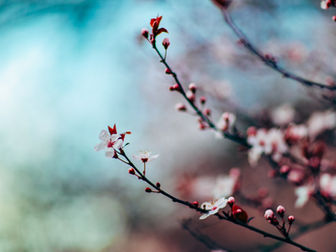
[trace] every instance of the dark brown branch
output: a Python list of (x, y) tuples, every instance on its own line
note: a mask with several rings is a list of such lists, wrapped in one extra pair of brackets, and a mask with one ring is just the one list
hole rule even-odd
[(309, 80), (299, 76), (291, 72), (280, 66), (272, 59), (270, 59), (263, 54), (257, 47), (252, 44), (248, 38), (242, 31), (234, 22), (231, 17), (229, 13), (226, 9), (222, 9), (222, 13), (224, 17), (224, 19), (227, 24), (239, 39), (242, 45), (250, 52), (259, 58), (264, 64), (280, 74), (284, 77), (295, 81), (305, 86), (310, 87), (314, 87), (327, 90), (336, 90), (336, 86), (332, 86)]

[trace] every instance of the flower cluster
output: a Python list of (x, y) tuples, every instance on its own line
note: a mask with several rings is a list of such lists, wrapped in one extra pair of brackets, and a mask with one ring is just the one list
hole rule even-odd
[(281, 225), (280, 223), (273, 211), (274, 210), (268, 209), (266, 210), (264, 214), (264, 218), (272, 225), (276, 227), (282, 235), (283, 235), (287, 238), (289, 234), (291, 226), (295, 220), (295, 217), (291, 215), (287, 217), (288, 225), (288, 229), (286, 228), (285, 213), (286, 212), (285, 208), (281, 205), (279, 205), (276, 210), (276, 212), (281, 219)]
[[(159, 17), (153, 18), (150, 21), (150, 25), (152, 29), (152, 33), (151, 31), (150, 35), (148, 30), (144, 28), (141, 32), (143, 37), (150, 41), (153, 46), (155, 45), (156, 41), (156, 37), (162, 33), (164, 33), (162, 32), (168, 33), (167, 29), (159, 27), (162, 19), (162, 16), (157, 16)], [(170, 44), (169, 40), (168, 39), (164, 39), (163, 42), (163, 46), (164, 46), (166, 50)]]
[(268, 130), (263, 128), (257, 130), (255, 127), (249, 127), (247, 134), (248, 134), (247, 141), (251, 146), (248, 157), (251, 165), (256, 165), (257, 161), (258, 161), (262, 154), (271, 155), (273, 160), (279, 161), (283, 154), (288, 151), (288, 147), (284, 139), (284, 133), (279, 129), (273, 128)]

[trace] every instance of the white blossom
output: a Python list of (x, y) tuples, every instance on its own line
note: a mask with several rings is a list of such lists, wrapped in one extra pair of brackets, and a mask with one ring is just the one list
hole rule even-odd
[(208, 212), (203, 214), (200, 218), (201, 220), (205, 219), (211, 215), (217, 214), (219, 210), (225, 208), (228, 200), (225, 198), (221, 198), (213, 202), (205, 202), (201, 204), (201, 208), (205, 210), (208, 210)]

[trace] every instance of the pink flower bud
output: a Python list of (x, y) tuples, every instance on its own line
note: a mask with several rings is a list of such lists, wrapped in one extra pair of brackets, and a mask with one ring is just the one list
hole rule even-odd
[(176, 110), (181, 111), (186, 111), (187, 109), (185, 105), (181, 103), (179, 103), (175, 105)]
[(257, 129), (256, 128), (252, 126), (253, 127), (249, 127), (247, 130), (247, 135), (250, 136), (255, 136), (257, 132)]
[(274, 213), (271, 209), (267, 209), (264, 214), (264, 218), (267, 220), (272, 220), (274, 217)]
[(175, 84), (169, 87), (170, 92), (171, 91), (179, 91), (180, 89), (179, 85), (177, 84)]
[(210, 116), (211, 114), (211, 110), (209, 109), (205, 109), (204, 112), (205, 115)]
[(335, 23), (336, 21), (336, 16), (333, 16), (332, 19)]
[(201, 130), (205, 130), (206, 129), (206, 125), (202, 122), (199, 122), (199, 129)]
[(295, 221), (295, 217), (291, 215), (291, 216), (288, 217), (288, 221), (290, 225)]
[(279, 205), (276, 210), (276, 211), (279, 215), (279, 216), (283, 217), (285, 213), (285, 208), (281, 205)]
[(190, 83), (189, 88), (189, 90), (193, 93), (195, 93), (197, 89), (196, 85), (194, 83)]
[(200, 96), (200, 102), (203, 106), (206, 102), (206, 97), (202, 96), (201, 98)]
[(189, 100), (193, 103), (194, 103), (195, 99), (195, 94), (193, 92), (189, 91), (188, 91), (186, 95)]
[(297, 185), (298, 185), (302, 184), (304, 177), (304, 175), (302, 171), (298, 170), (291, 170), (288, 175), (287, 177), (288, 181), (289, 181)]
[(149, 31), (147, 29), (143, 28), (141, 31), (142, 36), (146, 38), (147, 39), (148, 39)]
[(172, 74), (172, 72), (167, 68), (165, 71), (166, 74)]
[(231, 196), (230, 198), (229, 196), (227, 203), (232, 207), (235, 202), (235, 198)]
[(286, 174), (290, 171), (290, 167), (287, 165), (283, 165), (282, 167), (281, 165), (280, 172), (282, 174)]
[(170, 44), (170, 42), (168, 38), (164, 38), (162, 42), (163, 47), (167, 50)]

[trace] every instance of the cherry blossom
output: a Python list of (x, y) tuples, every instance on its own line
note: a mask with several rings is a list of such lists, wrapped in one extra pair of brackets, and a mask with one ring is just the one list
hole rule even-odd
[(200, 217), (201, 220), (205, 219), (211, 215), (217, 214), (219, 210), (225, 208), (228, 200), (225, 198), (221, 198), (217, 200), (212, 202), (206, 202), (202, 203), (201, 208), (205, 210), (208, 210), (208, 212), (204, 214)]
[(240, 170), (237, 168), (231, 168), (229, 176), (221, 176), (217, 177), (214, 188), (213, 189), (213, 194), (214, 198), (227, 197), (231, 195), (238, 189), (239, 185)]
[(229, 131), (233, 129), (236, 120), (236, 116), (234, 114), (227, 112), (226, 112), (222, 114), (216, 126), (217, 126), (218, 129), (225, 132), (225, 131)]
[(144, 163), (146, 163), (159, 157), (159, 155), (158, 154), (154, 154), (154, 155), (150, 152), (146, 151), (142, 151), (140, 152), (136, 155), (134, 155), (134, 158), (139, 160), (143, 162)]
[(284, 140), (284, 136), (283, 132), (279, 129), (274, 128), (267, 130), (262, 128), (256, 131), (248, 133), (247, 141), (252, 147), (250, 148), (248, 156), (249, 162), (252, 166), (256, 165), (257, 161), (258, 161), (262, 154), (271, 155), (274, 161), (279, 161), (283, 154), (288, 151), (288, 147)]
[(289, 125), (285, 132), (285, 138), (288, 143), (291, 144), (297, 143), (299, 141), (307, 137), (308, 137), (308, 130), (307, 126), (303, 124), (299, 125), (298, 125), (293, 124)]
[(324, 112), (315, 112), (309, 119), (307, 123), (309, 136), (313, 139), (315, 138), (324, 131), (334, 129), (336, 126), (336, 113), (335, 113), (331, 111), (326, 111)]
[(309, 184), (305, 185), (298, 187), (295, 189), (295, 193), (297, 197), (295, 204), (295, 207), (301, 207), (306, 204), (310, 197), (314, 189), (313, 185)]
[(99, 135), (99, 140), (100, 138), (101, 142), (95, 146), (95, 150), (98, 151), (106, 149), (105, 155), (108, 157), (116, 157), (117, 155), (116, 151), (120, 151), (123, 147), (124, 141), (126, 134), (131, 134), (131, 132), (129, 131), (119, 134), (118, 135), (117, 131), (115, 123), (113, 127), (108, 126), (108, 131), (106, 130), (102, 130)]
[(336, 176), (332, 176), (329, 174), (323, 174), (320, 178), (320, 185), (322, 193), (327, 197), (335, 198), (336, 196)]
[(295, 115), (295, 111), (289, 104), (285, 104), (281, 106), (274, 109), (271, 114), (271, 118), (274, 124), (275, 123), (277, 125), (282, 126), (287, 124), (291, 122), (293, 119)]

